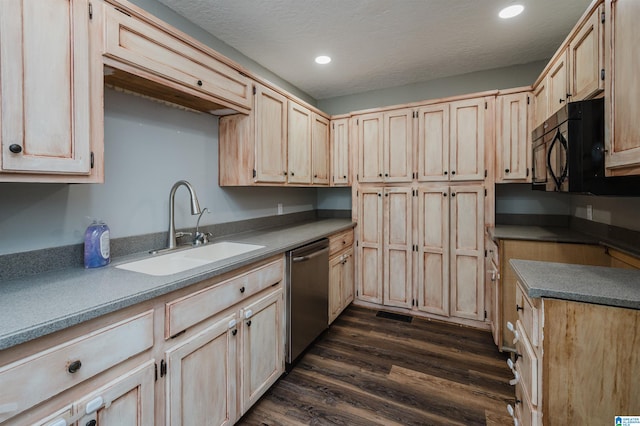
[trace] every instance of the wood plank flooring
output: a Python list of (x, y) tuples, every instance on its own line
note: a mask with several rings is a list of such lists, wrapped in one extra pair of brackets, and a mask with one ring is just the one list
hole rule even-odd
[(493, 343), (490, 333), (450, 324), (416, 318), (410, 323), (376, 317), (376, 311), (351, 305), (312, 346), (289, 374), (281, 378), (249, 412), (239, 421), (239, 425), (415, 425), (508, 425), (514, 423), (506, 412), (506, 405), (514, 401), (514, 388), (507, 383), (512, 375), (506, 364), (506, 355), (499, 352)]

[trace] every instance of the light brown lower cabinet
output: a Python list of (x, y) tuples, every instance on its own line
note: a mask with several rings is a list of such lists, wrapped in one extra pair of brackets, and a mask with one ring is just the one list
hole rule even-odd
[(636, 331), (640, 326), (640, 310), (629, 309), (556, 299), (530, 298), (518, 282), (516, 302), (519, 308), (514, 330), (518, 332), (516, 338), (517, 358), (510, 365), (514, 373), (515, 405), (509, 403), (508, 410), (520, 425), (599, 425), (614, 424), (614, 417), (640, 413), (640, 380), (640, 339)]
[(277, 256), (217, 277), (209, 279), (145, 303), (122, 310), (30, 342), (0, 351), (0, 423), (8, 425), (140, 425), (230, 425), (236, 422), (284, 372), (284, 256)]
[(454, 318), (463, 322), (477, 325), (485, 320), (484, 305), (484, 260), (482, 255), (484, 248), (484, 211), (485, 197), (484, 186), (480, 183), (458, 184), (437, 183), (403, 187), (358, 186), (358, 229), (357, 298), (364, 302), (404, 309), (445, 319)]
[(330, 325), (353, 300), (354, 292), (354, 268), (353, 247), (351, 246), (340, 254), (330, 258), (329, 263), (329, 323)]

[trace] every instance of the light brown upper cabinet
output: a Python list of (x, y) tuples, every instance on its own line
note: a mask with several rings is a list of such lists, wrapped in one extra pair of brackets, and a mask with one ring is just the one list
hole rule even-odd
[(221, 117), (219, 121), (219, 186), (244, 186), (256, 184), (284, 184), (287, 179), (287, 163), (288, 99), (276, 91), (255, 83), (253, 108), (249, 115), (239, 114)]
[(489, 102), (494, 102), (494, 97), (483, 97), (430, 105), (418, 108), (417, 113), (418, 122), (417, 155), (418, 159), (417, 174), (419, 181), (453, 181), (484, 180), (485, 176), (484, 159), (484, 150), (486, 138), (485, 112)]
[(3, 0), (0, 4), (0, 100), (1, 104), (0, 127), (0, 143), (2, 151), (0, 158), (0, 181), (47, 182), (103, 182), (103, 150), (102, 67), (99, 44), (101, 25), (91, 14), (89, 0), (52, 0), (44, 2), (21, 0)]
[(499, 95), (497, 99), (496, 130), (496, 182), (530, 182), (531, 152), (531, 114), (533, 110), (530, 106), (531, 92), (520, 92), (509, 94)]
[(603, 17), (603, 6), (595, 4), (578, 23), (539, 78), (533, 87), (533, 92), (535, 107), (535, 117), (533, 129), (542, 123), (569, 101), (577, 101), (597, 97), (604, 89), (603, 81), (605, 70), (604, 64)]
[(606, 58), (607, 74), (605, 92), (605, 132), (606, 154), (605, 161), (607, 173), (611, 175), (640, 174), (640, 127), (637, 122), (640, 115), (640, 83), (638, 79), (638, 69), (640, 69), (640, 27), (638, 23), (640, 16), (640, 2), (633, 0), (607, 0), (605, 13), (606, 19)]
[(350, 171), (349, 122), (349, 118), (343, 118), (339, 119), (335, 119), (331, 121), (331, 182), (332, 186), (346, 186), (350, 184)]
[(226, 59), (208, 47), (152, 16), (143, 10), (125, 1), (109, 0), (105, 4), (104, 63), (108, 67), (105, 73), (105, 81), (110, 84), (204, 112), (221, 115), (237, 112), (248, 113), (252, 105), (250, 80), (238, 70), (229, 65)]
[(580, 27), (572, 38), (569, 44), (570, 92), (572, 101), (588, 99), (604, 91), (604, 81), (603, 76), (604, 68), (604, 5), (600, 5), (589, 16), (585, 23)]
[(329, 185), (330, 169), (329, 165), (330, 161), (330, 123), (328, 119), (313, 112), (312, 121), (312, 148), (311, 152), (312, 156), (312, 183), (319, 185)]
[(400, 109), (386, 112), (365, 114), (357, 117), (356, 122), (359, 146), (359, 171), (358, 176), (359, 182), (411, 182), (413, 178), (412, 166), (413, 162), (413, 123), (414, 111), (410, 109)]
[(288, 152), (288, 182), (295, 184), (311, 184), (311, 159), (312, 149), (311, 145), (312, 133), (312, 113), (309, 109), (289, 100), (288, 105), (288, 136), (287, 140)]

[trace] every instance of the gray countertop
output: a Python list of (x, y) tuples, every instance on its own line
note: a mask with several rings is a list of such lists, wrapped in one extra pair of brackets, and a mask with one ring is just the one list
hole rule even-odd
[(226, 236), (219, 240), (261, 245), (266, 247), (247, 253), (169, 276), (153, 276), (119, 269), (114, 266), (149, 256), (145, 254), (134, 255), (117, 259), (109, 266), (98, 269), (75, 268), (0, 282), (0, 350), (16, 345), (171, 292), (267, 258), (354, 226), (350, 219), (327, 219), (282, 227)]
[(496, 225), (492, 228), (488, 228), (489, 237), (495, 240), (501, 239), (514, 240), (523, 240), (568, 243), (593, 244), (599, 244), (598, 238), (567, 228), (559, 227), (526, 226), (510, 225)]
[(520, 280), (529, 296), (533, 298), (551, 298), (621, 307), (625, 308), (640, 309), (640, 270), (568, 264), (547, 262), (511, 259), (510, 263)]

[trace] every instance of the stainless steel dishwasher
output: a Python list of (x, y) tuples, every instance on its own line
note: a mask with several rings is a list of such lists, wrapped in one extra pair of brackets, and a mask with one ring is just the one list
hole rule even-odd
[(328, 279), (329, 274), (328, 255), (329, 242), (326, 238), (287, 252), (286, 300), (287, 350), (286, 362), (289, 368), (306, 348), (328, 327)]

